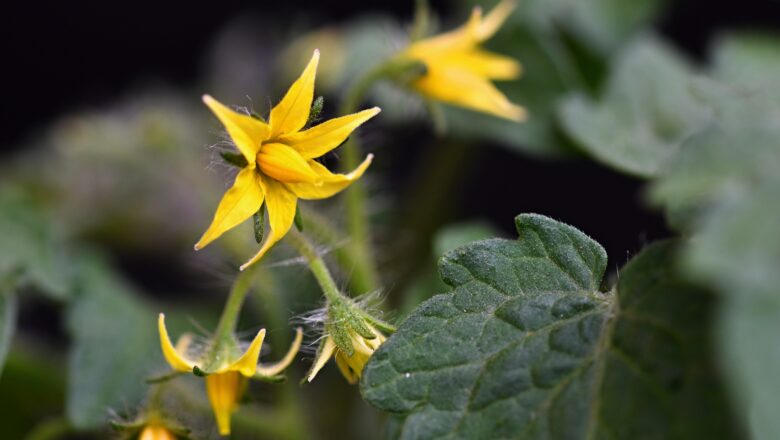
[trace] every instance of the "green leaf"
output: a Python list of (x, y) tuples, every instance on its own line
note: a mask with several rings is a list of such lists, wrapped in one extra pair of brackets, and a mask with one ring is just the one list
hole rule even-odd
[(753, 33), (730, 34), (719, 39), (715, 45), (713, 51), (714, 65), (712, 69), (715, 77), (727, 83), (743, 87), (750, 91), (760, 93), (778, 93), (777, 80), (780, 76), (780, 36), (774, 35)]
[(73, 425), (79, 428), (94, 428), (106, 422), (109, 408), (126, 408), (138, 404), (146, 389), (144, 380), (152, 367), (159, 364), (160, 358), (154, 312), (139, 300), (139, 295), (114, 273), (105, 262), (93, 255), (81, 263), (77, 285), (78, 296), (67, 309), (66, 322), (72, 338), (72, 346), (68, 362), (68, 389), (66, 405), (67, 416)]
[(15, 293), (12, 289), (0, 288), (0, 374), (2, 373), (3, 367), (10, 348), (12, 339), (16, 326), (16, 322), (18, 311), (18, 307)]
[(20, 277), (16, 282), (20, 285), (32, 284), (43, 293), (61, 301), (68, 295), (67, 275), (64, 254), (62, 250), (62, 241), (57, 235), (50, 215), (41, 207), (41, 201), (19, 189), (7, 185), (0, 193), (0, 263), (0, 279), (7, 276)]
[(759, 439), (771, 439), (780, 438), (780, 421), (777, 416), (780, 406), (780, 380), (777, 373), (780, 362), (780, 346), (777, 342), (777, 336), (780, 332), (780, 292), (776, 292), (776, 296), (768, 297), (729, 298), (723, 310), (719, 331), (725, 371), (731, 382), (733, 392), (737, 397), (735, 405), (743, 414), (744, 423), (749, 427), (750, 438)]
[(698, 92), (715, 109), (711, 122), (704, 130), (687, 140), (668, 168), (651, 187), (650, 196), (654, 202), (663, 206), (676, 217), (675, 226), (684, 230), (690, 229), (704, 221), (708, 212), (723, 201), (749, 198), (765, 182), (775, 180), (780, 166), (780, 149), (777, 141), (780, 137), (780, 100), (771, 96), (747, 94), (727, 88), (715, 83), (699, 83)]
[(601, 293), (598, 289), (606, 267), (606, 256), (602, 247), (572, 227), (539, 215), (522, 215), (517, 218), (519, 241), (494, 239), (473, 243), (445, 255), (441, 261), (441, 275), (453, 290), (427, 300), (401, 324), (398, 331), (373, 356), (365, 368), (360, 391), (372, 405), (396, 415), (388, 434), (404, 439), (431, 438), (725, 438), (733, 430), (719, 383), (710, 364), (710, 342), (707, 337), (713, 297), (681, 281), (671, 268), (677, 251), (673, 242), (651, 246), (622, 270), (616, 292)]
[(646, 37), (637, 40), (627, 46), (614, 62), (613, 73), (603, 97), (599, 102), (593, 102), (581, 94), (570, 96), (561, 108), (560, 116), (563, 127), (569, 136), (598, 161), (622, 171), (644, 177), (654, 176), (678, 151), (682, 142), (701, 129), (710, 117), (710, 109), (692, 92), (693, 75), (688, 64), (669, 48), (654, 39)]
[(635, 33), (648, 25), (661, 11), (665, 0), (640, 0), (629, 2), (618, 0), (527, 0), (518, 3), (518, 11), (515, 16), (545, 33), (565, 31), (576, 39), (581, 40), (594, 50), (606, 55), (614, 51)]

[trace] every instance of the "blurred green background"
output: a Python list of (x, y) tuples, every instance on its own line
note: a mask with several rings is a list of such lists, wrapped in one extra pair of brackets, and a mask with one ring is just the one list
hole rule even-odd
[[(265, 113), (317, 46), (323, 54), (315, 92), (325, 96), (325, 116), (332, 116), (346, 87), (378, 61), (403, 47), (414, 10), (414, 2), (302, 2), (269, 6), (228, 0), (203, 10), (193, 5), (124, 4), (114, 7), (57, 3), (39, 7), (17, 5), (2, 45), (8, 63), (0, 146), (0, 421), (5, 439), (106, 438), (109, 418), (132, 419), (146, 396), (145, 378), (166, 372), (155, 331), (156, 314), (165, 311), (173, 335), (195, 329), (203, 338), (213, 328), (239, 263), (257, 247), (247, 223), (197, 255), (191, 250), (232, 176), (217, 154), (224, 141), (220, 126), (199, 101), (202, 93)], [(366, 151), (378, 157), (367, 175), (375, 242), (389, 319), (399, 319), (421, 301), (442, 289), (434, 263), (440, 254), (471, 240), (492, 236), (514, 236), (512, 219), (520, 212), (539, 212), (577, 226), (606, 247), (614, 270), (648, 242), (684, 228), (647, 202), (641, 179), (652, 176), (706, 116), (679, 90), (690, 75), (720, 76), (731, 81), (763, 81), (777, 64), (741, 69), (761, 50), (776, 55), (762, 35), (777, 31), (780, 8), (778, 2), (711, 2), (642, 0), (523, 0), (507, 25), (487, 47), (521, 60), (526, 71), (520, 81), (500, 85), (512, 100), (529, 108), (531, 119), (521, 126), (459, 109), (447, 109), (448, 132), (437, 137), (423, 105), (415, 96), (383, 84), (368, 98), (385, 111), (358, 132)], [(297, 385), (313, 355), (311, 347), (289, 371), (290, 380), (283, 386), (254, 384), (236, 420), (236, 437), (257, 438), (378, 438), (383, 416), (361, 401), (357, 388), (349, 388), (334, 368), (326, 368), (312, 385)], [(268, 328), (269, 359), (279, 358), (290, 342), (294, 317), (319, 306), (319, 291), (305, 268), (283, 244), (262, 265), (263, 284), (250, 298), (240, 324), (247, 337), (260, 326)], [(201, 382), (188, 377), (171, 386), (169, 406), (201, 438), (216, 438)], [(343, 243), (341, 199), (305, 204), (304, 215), (323, 220), (308, 232), (327, 237), (335, 249)], [(449, 29), (465, 20), (474, 1), (432, 2), (434, 29)], [(614, 126), (639, 143), (622, 157), (609, 150)], [(344, 284), (351, 269), (332, 262)], [(639, 160), (649, 150), (663, 153)]]

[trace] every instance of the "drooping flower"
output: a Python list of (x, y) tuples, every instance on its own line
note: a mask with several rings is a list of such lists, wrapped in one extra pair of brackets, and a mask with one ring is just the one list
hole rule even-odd
[(145, 426), (138, 437), (138, 440), (176, 440), (177, 436), (163, 425), (153, 424), (150, 423)]
[(352, 330), (347, 331), (349, 344), (352, 348), (352, 353), (346, 350), (339, 348), (331, 335), (326, 336), (319, 349), (314, 363), (307, 377), (307, 381), (311, 382), (317, 374), (324, 366), (331, 357), (335, 355), (335, 361), (339, 369), (342, 374), (350, 384), (355, 384), (360, 378), (364, 367), (373, 353), (387, 339), (384, 335), (369, 324), (368, 325), (373, 336), (372, 338), (368, 338)]
[(268, 365), (258, 364), (261, 349), (265, 334), (265, 329), (261, 329), (245, 351), (241, 353), (237, 341), (216, 341), (217, 352), (209, 352), (200, 360), (189, 359), (188, 353), (192, 338), (185, 333), (177, 342), (176, 347), (172, 344), (165, 325), (164, 314), (159, 314), (158, 328), (163, 355), (173, 369), (180, 372), (192, 372), (205, 377), (207, 394), (215, 416), (220, 435), (230, 434), (230, 422), (232, 414), (237, 408), (249, 378), (274, 381), (275, 377), (290, 365), (299, 349), (302, 338), (302, 330), (298, 328), (295, 340), (281, 361)]
[(518, 78), (522, 71), (520, 63), (509, 57), (483, 50), (479, 45), (495, 34), (514, 9), (515, 3), (511, 0), (503, 0), (483, 19), (481, 8), (475, 7), (468, 22), (458, 29), (414, 42), (399, 54), (399, 58), (422, 62), (427, 70), (411, 82), (411, 86), (421, 94), (432, 99), (490, 114), (515, 121), (523, 121), (526, 117), (525, 109), (509, 101), (507, 97), (492, 84), (490, 80), (510, 80)]
[(391, 325), (373, 316), (366, 309), (366, 304), (374, 300), (375, 295), (366, 295), (357, 301), (344, 296), (340, 296), (329, 300), (325, 308), (319, 310), (303, 320), (316, 325), (323, 325), (324, 336), (320, 343), (316, 357), (306, 379), (310, 383), (331, 357), (334, 357), (337, 365), (342, 374), (350, 384), (355, 384), (360, 379), (363, 369), (370, 358), (387, 338), (381, 331), (394, 332), (395, 328)]
[(337, 147), (360, 125), (381, 111), (376, 107), (326, 121), (305, 130), (313, 100), (315, 76), (320, 53), (316, 50), (303, 73), (292, 85), (282, 100), (272, 109), (267, 123), (258, 118), (231, 110), (208, 95), (203, 96), (204, 102), (222, 123), (247, 163), (238, 174), (233, 185), (224, 196), (217, 209), (212, 223), (195, 246), (196, 250), (203, 248), (228, 230), (248, 219), (265, 205), (271, 229), (260, 249), (251, 259), (241, 266), (242, 270), (261, 259), (269, 249), (287, 233), (293, 223), (299, 198), (307, 200), (328, 198), (344, 189), (361, 176), (373, 160), (370, 154), (356, 169), (347, 174), (335, 174), (315, 160)]

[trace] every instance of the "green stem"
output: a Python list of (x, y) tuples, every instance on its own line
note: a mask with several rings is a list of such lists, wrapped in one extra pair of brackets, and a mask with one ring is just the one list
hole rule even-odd
[(66, 437), (74, 433), (75, 430), (65, 417), (59, 417), (45, 421), (38, 425), (29, 432), (25, 438), (27, 440), (52, 440)]
[[(355, 257), (355, 268), (352, 285), (364, 292), (375, 290), (379, 287), (379, 276), (370, 246), (371, 241), (370, 224), (366, 215), (366, 191), (362, 180), (352, 184), (346, 191), (348, 220), (347, 224), (350, 241), (351, 252)], [(371, 69), (356, 81), (345, 97), (340, 110), (340, 114), (345, 115), (355, 113), (366, 94), (377, 81), (384, 79), (392, 79), (400, 83), (407, 83), (425, 71), (425, 66), (419, 61), (396, 57), (391, 57), (384, 62)], [(361, 160), (361, 149), (354, 135), (347, 140), (342, 150), (343, 166), (346, 171), (350, 171), (356, 168)]]
[(231, 345), (235, 343), (233, 335), (236, 329), (238, 318), (244, 301), (252, 285), (256, 269), (255, 267), (251, 267), (238, 275), (232, 287), (216, 329), (214, 338), (215, 342), (214, 349), (214, 354), (231, 347)]
[(330, 302), (337, 302), (342, 301), (343, 297), (326, 265), (313, 246), (303, 234), (296, 230), (291, 230), (288, 234), (289, 242), (306, 260), (311, 271), (321, 288), (326, 298)]
[[(355, 269), (352, 282), (355, 288), (361, 291), (368, 291), (375, 290), (378, 286), (378, 274), (372, 253), (370, 249), (370, 227), (366, 211), (366, 202), (367, 196), (365, 187), (361, 181), (356, 181), (346, 190), (347, 227), (351, 240), (347, 246), (355, 257), (354, 261)], [(371, 70), (359, 80), (355, 84), (346, 96), (340, 110), (341, 116), (354, 113), (370, 87), (384, 75), (384, 70), (381, 65), (379, 67)], [(342, 150), (344, 169), (350, 171), (356, 168), (360, 162), (361, 149), (355, 135), (346, 140)]]

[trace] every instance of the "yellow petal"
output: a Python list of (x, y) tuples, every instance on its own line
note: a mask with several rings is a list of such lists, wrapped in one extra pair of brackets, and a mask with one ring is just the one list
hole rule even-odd
[(299, 198), (308, 200), (321, 199), (330, 197), (344, 189), (357, 179), (361, 177), (373, 160), (373, 155), (369, 154), (363, 162), (354, 170), (348, 174), (337, 174), (331, 173), (324, 165), (310, 159), (309, 163), (312, 169), (317, 173), (321, 180), (321, 185), (316, 185), (309, 183), (305, 183), (285, 184)]
[(335, 349), (335, 344), (332, 338), (328, 336), (324, 341), (321, 346), (318, 352), (317, 356), (307, 377), (307, 381), (310, 382), (313, 380), (318, 373), (324, 366), (333, 354)]
[(165, 428), (161, 426), (153, 425), (147, 425), (143, 430), (139, 436), (137, 440), (175, 440), (176, 438), (172, 433)]
[(360, 376), (353, 371), (347, 360), (348, 359), (346, 355), (339, 351), (336, 353), (335, 360), (338, 367), (340, 371), (345, 378), (349, 383), (353, 385), (357, 383)]
[(266, 124), (250, 116), (235, 112), (208, 95), (204, 95), (202, 99), (205, 104), (210, 108), (224, 126), (238, 149), (244, 156), (252, 168), (254, 166), (255, 158), (262, 141), (266, 140), (270, 133), (270, 127)]
[(158, 319), (158, 329), (162, 351), (166, 360), (173, 369), (182, 372), (191, 372), (196, 364), (189, 360), (175, 349), (171, 341), (165, 325), (165, 317), (163, 313), (160, 313)]
[(319, 51), (315, 50), (309, 63), (299, 78), (295, 81), (281, 101), (271, 110), (269, 122), (271, 127), (271, 137), (275, 138), (282, 134), (287, 134), (297, 132), (304, 126), (308, 119), (313, 98), (315, 77), (319, 58)]
[(515, 0), (503, 0), (495, 7), (488, 14), (479, 24), (476, 30), (476, 34), (479, 41), (485, 41), (494, 35), (512, 13), (516, 5)]
[(259, 210), (264, 198), (263, 191), (259, 183), (259, 176), (255, 169), (245, 168), (238, 173), (233, 186), (226, 192), (217, 209), (211, 224), (195, 246), (195, 250), (201, 249), (230, 229), (241, 223)]
[(284, 237), (291, 227), (294, 220), (297, 204), (297, 197), (283, 184), (275, 180), (262, 175), (260, 180), (264, 188), (266, 205), (268, 213), (271, 232), (267, 235), (266, 240), (256, 255), (239, 268), (243, 270), (260, 260), (272, 246)]
[(381, 111), (377, 106), (357, 113), (332, 119), (302, 132), (285, 135), (280, 137), (279, 141), (294, 148), (303, 158), (308, 159), (320, 157), (338, 146), (358, 127)]
[(297, 328), (295, 338), (284, 357), (279, 361), (273, 364), (267, 365), (258, 365), (256, 374), (263, 376), (273, 376), (279, 374), (291, 364), (299, 350), (302, 340), (303, 333), (301, 328)]
[(229, 435), (231, 430), (230, 423), (232, 414), (237, 408), (239, 399), (244, 389), (246, 379), (234, 370), (229, 372), (210, 374), (205, 379), (207, 394), (214, 414), (217, 422), (219, 432), (221, 436)]
[(257, 334), (247, 350), (240, 358), (229, 366), (226, 370), (239, 372), (246, 377), (250, 377), (254, 375), (256, 371), (262, 345), (266, 333), (266, 329), (261, 329)]
[(318, 176), (311, 168), (304, 158), (294, 149), (289, 146), (278, 143), (270, 143), (262, 146), (257, 157), (258, 165), (262, 173), (276, 180), (287, 183), (308, 182), (314, 183), (318, 180)]
[(437, 100), (484, 112), (507, 119), (520, 122), (526, 118), (526, 112), (523, 108), (512, 103), (487, 79), (468, 71), (461, 69), (443, 69), (439, 70), (429, 69), (428, 74), (415, 81), (412, 85), (423, 94)]
[(451, 31), (434, 36), (414, 43), (409, 46), (404, 53), (406, 56), (424, 61), (432, 59), (449, 52), (469, 49), (473, 47), (478, 43), (477, 39), (477, 32), (482, 15), (480, 7), (474, 7), (468, 21), (460, 27)]
[(453, 52), (441, 57), (436, 62), (447, 68), (455, 68), (465, 70), (482, 77), (499, 80), (509, 80), (518, 78), (522, 70), (520, 63), (513, 59), (505, 56), (478, 49)]

